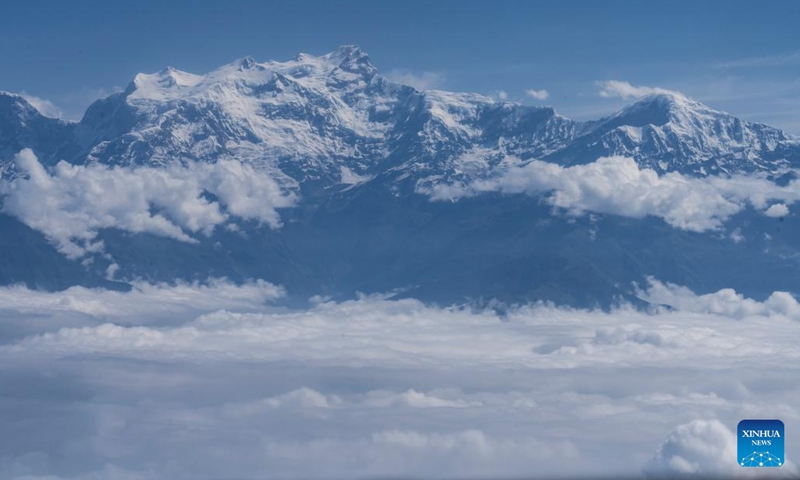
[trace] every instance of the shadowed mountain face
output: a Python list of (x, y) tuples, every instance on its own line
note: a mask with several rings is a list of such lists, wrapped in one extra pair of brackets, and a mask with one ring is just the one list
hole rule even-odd
[(73, 141), (74, 124), (60, 120), (45, 117), (21, 96), (0, 92), (0, 160), (0, 171), (5, 172), (10, 166), (9, 160), (18, 152), (25, 148), (32, 148), (43, 158), (53, 158), (58, 150), (65, 144)]
[(729, 286), (758, 298), (774, 290), (800, 290), (796, 274), (798, 228), (792, 215), (766, 216), (750, 205), (731, 213), (722, 227), (698, 231), (684, 230), (649, 214), (619, 215), (607, 210), (577, 214), (554, 208), (547, 191), (521, 193), (498, 189), (455, 201), (432, 201), (429, 191), (447, 185), (480, 185), (501, 171), (529, 166), (537, 159), (566, 168), (590, 164), (605, 156), (624, 156), (661, 176), (672, 171), (686, 179), (723, 178), (745, 174), (787, 185), (800, 161), (800, 142), (770, 126), (746, 122), (674, 93), (647, 97), (604, 119), (581, 123), (558, 115), (552, 108), (522, 106), (472, 94), (420, 90), (385, 79), (358, 47), (346, 46), (319, 57), (301, 54), (291, 61), (259, 63), (247, 57), (201, 76), (168, 68), (154, 74), (138, 74), (125, 91), (95, 102), (77, 124), (44, 117), (21, 97), (0, 93), (0, 161), (6, 180), (20, 176), (12, 157), (23, 148), (30, 148), (45, 167), (64, 161), (74, 165), (167, 168), (236, 160), (271, 176), (283, 190), (299, 198), (293, 207), (280, 209), (280, 229), (245, 220), (234, 227), (192, 232), (192, 243), (133, 229), (100, 228), (101, 250), (70, 261), (51, 247), (52, 238), (9, 216), (3, 217), (4, 258), (0, 259), (0, 279), (4, 284), (22, 282), (53, 290), (73, 285), (112, 285), (105, 278), (112, 263), (118, 279), (174, 280), (226, 276), (236, 280), (260, 278), (285, 285), (294, 301), (317, 295), (347, 297), (359, 292), (390, 292), (446, 303), (468, 300), (518, 302), (543, 299), (573, 305), (606, 305), (619, 299), (635, 300), (633, 284), (650, 275), (704, 292)]

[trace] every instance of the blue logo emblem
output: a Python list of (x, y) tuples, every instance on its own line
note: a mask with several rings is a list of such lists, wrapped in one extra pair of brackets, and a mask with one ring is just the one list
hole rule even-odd
[(784, 423), (779, 420), (758, 420), (754, 419), (740, 421), (737, 428), (738, 442), (738, 462), (740, 466), (761, 468), (768, 467), (780, 467), (785, 463), (784, 452)]

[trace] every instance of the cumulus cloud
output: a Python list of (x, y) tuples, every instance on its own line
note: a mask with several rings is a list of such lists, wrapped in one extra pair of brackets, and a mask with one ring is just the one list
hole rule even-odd
[(678, 426), (672, 431), (658, 449), (646, 467), (646, 471), (658, 475), (670, 476), (679, 475), (711, 476), (736, 474), (740, 470), (736, 462), (736, 436), (727, 426), (717, 420), (695, 420), (689, 423)]
[(778, 203), (770, 206), (764, 213), (766, 215), (774, 218), (783, 217), (789, 214), (789, 209), (786, 204)]
[[(730, 177), (693, 177), (674, 172), (661, 175), (649, 168), (640, 168), (634, 159), (626, 157), (603, 157), (592, 163), (563, 167), (557, 164), (535, 160), (524, 164), (518, 159), (510, 159), (486, 177), (467, 184), (439, 184), (417, 190), (428, 195), (434, 200), (451, 200), (493, 191), (509, 194), (545, 195), (549, 203), (574, 215), (590, 212), (618, 215), (635, 218), (650, 216), (659, 217), (672, 226), (681, 229), (700, 232), (720, 228), (728, 218), (750, 205), (758, 209), (765, 209), (770, 200), (779, 200), (790, 203), (800, 200), (800, 182), (794, 181), (789, 185), (782, 187), (762, 177), (741, 175)], [(767, 210), (770, 216), (776, 212), (774, 205)]]
[(419, 74), (407, 69), (393, 69), (388, 72), (386, 76), (390, 80), (417, 88), (419, 90), (428, 90), (441, 88), (445, 82), (445, 75), (441, 72), (424, 71)]
[(498, 99), (502, 101), (504, 101), (508, 99), (508, 94), (506, 91), (502, 90), (497, 90), (499, 91), (495, 91), (493, 95)]
[(76, 258), (102, 248), (95, 240), (100, 228), (114, 228), (137, 233), (148, 233), (194, 243), (196, 234), (210, 234), (215, 227), (231, 222), (233, 218), (255, 221), (278, 228), (281, 224), (277, 208), (293, 206), (295, 195), (283, 191), (270, 175), (238, 161), (224, 160), (211, 164), (171, 165), (165, 168), (141, 167), (111, 167), (101, 164), (75, 165), (60, 161), (50, 173), (38, 160), (29, 148), (15, 156), (16, 167), (26, 175), (0, 183), (0, 194), (4, 195), (4, 211), (44, 234), (65, 255)]
[(23, 98), (43, 115), (52, 118), (62, 118), (65, 116), (64, 112), (51, 101), (32, 95), (24, 91), (23, 90), (20, 94)]
[[(793, 383), (798, 357), (796, 303), (760, 302), (723, 291), (702, 295), (653, 279), (642, 293), (673, 307), (641, 311), (625, 305), (611, 311), (556, 308), (545, 304), (524, 305), (502, 312), (456, 307), (434, 307), (413, 299), (391, 300), (376, 296), (341, 302), (320, 300), (308, 310), (289, 310), (272, 304), (282, 291), (263, 281), (237, 286), (218, 279), (201, 284), (139, 285), (129, 293), (76, 288), (56, 293), (34, 292), (21, 287), (0, 287), (0, 425), (0, 480), (22, 477), (85, 479), (91, 478), (202, 479), (221, 478), (524, 477), (633, 476), (641, 472), (726, 474), (721, 464), (736, 461), (729, 434), (741, 418), (779, 418), (788, 423), (800, 421), (799, 391)], [(799, 454), (798, 446), (788, 442), (787, 458)]]
[[(759, 477), (761, 472), (740, 468), (736, 461), (737, 455), (736, 434), (719, 420), (713, 419), (709, 420), (699, 419), (677, 426), (667, 437), (644, 468), (645, 472), (653, 476), (670, 478), (679, 477), (710, 477), (714, 478), (745, 477)], [(772, 478), (793, 477), (797, 475), (798, 469), (793, 463), (788, 462), (784, 466), (771, 473)]]
[(225, 414), (232, 417), (240, 417), (263, 414), (266, 409), (278, 409), (283, 408), (294, 409), (301, 408), (305, 409), (356, 408), (382, 408), (387, 409), (399, 407), (404, 408), (457, 408), (478, 407), (484, 405), (480, 400), (466, 401), (463, 392), (457, 391), (431, 392), (427, 393), (409, 389), (404, 392), (397, 392), (389, 390), (376, 390), (367, 392), (363, 394), (344, 397), (337, 395), (327, 395), (307, 387), (303, 387), (286, 393), (242, 404), (232, 404), (225, 407)]
[(688, 288), (670, 283), (663, 283), (651, 277), (648, 281), (647, 289), (638, 291), (639, 297), (651, 303), (666, 305), (685, 311), (700, 313), (711, 313), (741, 320), (750, 317), (780, 317), (800, 321), (800, 303), (788, 292), (774, 292), (763, 302), (747, 298), (732, 289), (723, 289), (714, 293), (697, 295)]
[(606, 81), (598, 81), (594, 83), (599, 89), (599, 96), (607, 98), (611, 98), (634, 99), (656, 94), (680, 94), (674, 91), (657, 87), (641, 86), (635, 86), (626, 81), (612, 80)]
[(539, 100), (546, 100), (549, 96), (549, 92), (545, 89), (527, 89), (525, 91), (526, 95), (532, 98)]

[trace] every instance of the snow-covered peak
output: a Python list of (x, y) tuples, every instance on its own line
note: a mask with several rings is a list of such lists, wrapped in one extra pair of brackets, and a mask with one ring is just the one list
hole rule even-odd
[(51, 158), (59, 147), (68, 141), (76, 124), (46, 115), (36, 105), (36, 99), (30, 100), (24, 95), (0, 91), (0, 177), (6, 177), (13, 176), (15, 168), (12, 159), (14, 155), (24, 148), (31, 148), (45, 158)]
[(635, 158), (642, 164), (662, 172), (675, 170), (683, 172), (702, 175), (756, 170), (776, 171), (775, 161), (781, 162), (783, 154), (782, 147), (792, 141), (791, 137), (780, 130), (766, 125), (747, 122), (725, 112), (716, 110), (676, 92), (663, 92), (641, 98), (612, 115), (597, 121), (588, 123), (579, 142), (581, 148), (573, 148), (568, 159), (575, 162), (578, 156), (592, 156), (586, 152), (631, 156)]
[(596, 122), (597, 128), (604, 129), (620, 126), (641, 127), (648, 125), (661, 126), (679, 117), (691, 116), (696, 111), (712, 111), (698, 102), (691, 100), (679, 93), (660, 93), (646, 96), (623, 108), (619, 111), (607, 117)]
[(316, 185), (351, 184), (353, 178), (407, 179), (409, 184), (422, 180), (467, 179), (510, 158), (519, 160), (540, 159), (563, 163), (585, 163), (607, 155), (627, 155), (656, 170), (703, 174), (771, 168), (783, 158), (794, 158), (795, 152), (786, 150), (793, 140), (778, 129), (745, 122), (676, 93), (665, 92), (643, 98), (605, 118), (592, 122), (576, 122), (556, 114), (552, 108), (525, 106), (476, 94), (416, 89), (380, 76), (368, 55), (357, 46), (345, 45), (323, 55), (300, 54), (288, 61), (260, 61), (246, 56), (202, 75), (167, 68), (156, 73), (137, 75), (127, 90), (94, 103), (76, 130), (77, 146), (71, 160), (129, 164), (161, 164), (184, 160), (213, 162), (233, 156), (275, 170), (301, 184), (312, 183)]
[(147, 98), (163, 100), (176, 96), (174, 92), (189, 88), (194, 87), (204, 80), (204, 76), (196, 75), (187, 72), (181, 71), (171, 67), (168, 67), (156, 73), (152, 74), (145, 74), (141, 73), (135, 76), (132, 83), (133, 89), (132, 97), (137, 98)]
[(0, 90), (0, 103), (2, 106), (2, 111), (11, 113), (12, 111), (16, 111), (18, 115), (30, 116), (31, 115), (41, 114), (24, 96), (14, 93)]
[(244, 57), (201, 75), (170, 68), (151, 74), (139, 74), (120, 96), (95, 102), (79, 130), (79, 141), (88, 151), (89, 160), (123, 164), (138, 163), (162, 164), (181, 159), (212, 161), (227, 157), (246, 159), (268, 168), (278, 169), (299, 181), (324, 179), (327, 184), (338, 181), (344, 167), (356, 175), (363, 175), (386, 156), (386, 134), (395, 127), (400, 108), (413, 108), (415, 103), (405, 107), (400, 96), (413, 92), (379, 77), (367, 54), (355, 46), (343, 46), (323, 56), (300, 54), (291, 60), (259, 62), (251, 57)]
[(237, 63), (239, 64), (240, 68), (245, 69), (256, 68), (258, 65), (256, 61), (252, 57), (248, 55), (238, 60)]
[(321, 56), (323, 58), (335, 64), (339, 65), (361, 60), (368, 60), (369, 56), (356, 45), (341, 45), (331, 52)]
[(662, 93), (646, 97), (630, 106), (629, 109), (645, 107), (666, 113), (669, 117), (670, 121), (678, 123), (684, 122), (688, 119), (701, 118), (705, 120), (728, 117), (732, 117), (730, 114), (713, 109), (704, 104), (677, 93)]
[(676, 92), (663, 92), (644, 97), (625, 107), (618, 112), (597, 122), (597, 126), (601, 128), (607, 128), (612, 125), (622, 125), (634, 127), (653, 126), (661, 127), (667, 124), (676, 129), (682, 129), (684, 134), (692, 134), (721, 123), (730, 124), (736, 123), (747, 124), (727, 112), (716, 110), (700, 102), (696, 101)]
[(296, 83), (307, 88), (319, 88), (328, 85), (339, 87), (346, 85), (365, 87), (378, 72), (368, 55), (356, 46), (346, 44), (327, 54), (319, 56), (300, 54), (292, 60), (284, 62), (272, 61), (261, 63), (249, 56), (237, 60), (206, 74), (198, 75), (182, 71), (169, 67), (153, 74), (138, 74), (132, 81), (130, 100), (173, 100), (195, 96), (202, 92), (214, 89), (220, 90), (220, 85), (249, 86), (265, 85), (279, 78), (278, 83)]
[(353, 45), (345, 45), (338, 48), (332, 52), (323, 56), (322, 58), (341, 69), (353, 72), (358, 72), (368, 74), (376, 74), (377, 70), (372, 63), (370, 57), (357, 46)]
[(63, 114), (59, 108), (47, 100), (31, 95), (24, 93), (16, 93), (0, 90), (0, 117), (9, 118), (13, 118), (22, 123), (36, 122), (41, 118), (45, 119), (50, 123), (54, 122), (66, 125), (71, 125), (77, 122), (61, 118)]

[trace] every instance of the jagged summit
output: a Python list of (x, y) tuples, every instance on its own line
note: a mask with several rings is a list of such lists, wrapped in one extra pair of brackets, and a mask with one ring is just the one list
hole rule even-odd
[(669, 122), (673, 117), (684, 109), (703, 105), (677, 93), (659, 93), (646, 96), (634, 102), (606, 118), (600, 120), (600, 124), (607, 124), (614, 123), (636, 127), (648, 125), (660, 126)]
[[(250, 56), (243, 57), (205, 74), (199, 75), (168, 67), (154, 74), (137, 74), (131, 85), (135, 93), (131, 92), (133, 99), (173, 99), (177, 96), (186, 97), (196, 94), (199, 90), (216, 88), (223, 83), (232, 83), (256, 85), (271, 82), (277, 77), (282, 83), (297, 81), (308, 87), (313, 82), (322, 82), (341, 85), (361, 81), (367, 84), (377, 72), (368, 55), (355, 45), (342, 46), (327, 54), (319, 56), (300, 54), (293, 60), (285, 62), (271, 61), (260, 63)], [(193, 92), (181, 87), (198, 87)]]
[(675, 171), (698, 175), (726, 174), (756, 171), (777, 172), (797, 156), (794, 138), (777, 128), (744, 121), (728, 113), (716, 110), (676, 92), (661, 92), (640, 99), (609, 116), (583, 125), (580, 134), (571, 145), (555, 155), (556, 159), (569, 163), (585, 163), (599, 156), (609, 154), (631, 156), (643, 166), (662, 172)]
[(34, 115), (40, 112), (32, 105), (22, 95), (10, 92), (0, 90), (0, 104), (1, 112), (7, 114), (12, 114), (12, 110), (19, 115)]
[(589, 122), (597, 129), (608, 129), (618, 126), (641, 127), (649, 126), (656, 127), (661, 127), (669, 123), (673, 125), (696, 126), (706, 123), (735, 118), (726, 112), (719, 111), (677, 92), (662, 92), (643, 97), (628, 105), (613, 114), (594, 122)]
[(349, 44), (347, 45), (341, 45), (331, 52), (321, 56), (339, 64), (362, 60), (369, 59), (369, 55), (356, 45)]
[(126, 90), (94, 103), (72, 133), (59, 136), (59, 148), (33, 145), (34, 149), (51, 151), (48, 164), (63, 159), (77, 163), (92, 161), (114, 164), (161, 164), (187, 160), (211, 162), (232, 156), (274, 171), (288, 185), (328, 187), (352, 183), (352, 178), (371, 178), (412, 187), (448, 181), (464, 181), (483, 174), (506, 158), (541, 159), (565, 164), (586, 163), (607, 155), (629, 155), (642, 165), (661, 172), (674, 171), (698, 175), (756, 170), (774, 172), (800, 159), (798, 141), (773, 127), (746, 122), (671, 91), (641, 98), (612, 115), (593, 122), (577, 122), (556, 113), (552, 107), (531, 107), (476, 94), (416, 89), (381, 76), (367, 54), (356, 45), (343, 45), (324, 55), (300, 54), (290, 60), (260, 62), (248, 55), (202, 75), (168, 67), (156, 73), (136, 75)]
[(16, 153), (25, 148), (33, 148), (45, 158), (53, 157), (60, 146), (71, 139), (76, 123), (49, 117), (41, 112), (22, 95), (4, 91), (0, 91), (0, 177), (14, 175), (14, 168), (11, 160)]
[(40, 99), (23, 93), (17, 93), (0, 90), (0, 115), (15, 116), (30, 119), (34, 117), (42, 116), (52, 120), (67, 124), (74, 123), (73, 121), (60, 118), (59, 112), (52, 105), (48, 105)]
[(370, 57), (357, 46), (353, 45), (345, 45), (338, 48), (332, 52), (322, 57), (326, 59), (340, 68), (355, 73), (363, 73), (369, 75), (377, 74), (377, 70), (371, 61)]
[(257, 62), (252, 57), (248, 55), (238, 60), (237, 63), (239, 64), (240, 68), (245, 69), (253, 68), (257, 66)]
[(151, 95), (160, 90), (165, 90), (184, 87), (191, 87), (196, 85), (204, 78), (201, 76), (178, 70), (172, 67), (167, 67), (156, 73), (152, 74), (137, 74), (132, 81), (133, 90), (141, 92), (146, 92)]

